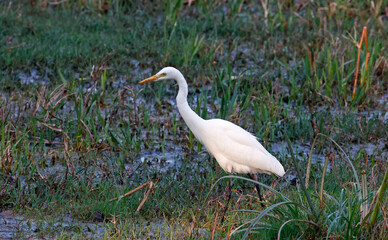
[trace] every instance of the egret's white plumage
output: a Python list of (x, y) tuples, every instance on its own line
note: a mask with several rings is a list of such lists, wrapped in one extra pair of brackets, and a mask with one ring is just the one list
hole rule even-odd
[(228, 173), (253, 173), (260, 172), (269, 174), (273, 173), (280, 177), (285, 174), (284, 168), (277, 159), (273, 156), (258, 142), (254, 136), (240, 127), (230, 122), (220, 119), (215, 119), (205, 120), (198, 116), (189, 106), (187, 100), (188, 88), (187, 83), (180, 71), (172, 67), (165, 67), (155, 75), (140, 82), (139, 84), (154, 81), (169, 79), (175, 80), (178, 83), (179, 89), (176, 99), (179, 112), (188, 126), (195, 136), (215, 158), (221, 167)]

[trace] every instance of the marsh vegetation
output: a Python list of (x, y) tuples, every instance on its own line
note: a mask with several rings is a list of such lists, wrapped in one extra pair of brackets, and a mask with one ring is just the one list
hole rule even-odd
[[(73, 1), (0, 1), (0, 215), (0, 238), (35, 238), (80, 239), (84, 238), (129, 239), (306, 239), (320, 238), (339, 239), (383, 239), (387, 234), (387, 185), (388, 79), (388, 1), (241, 1), (172, 0), (156, 1)], [(266, 208), (261, 207), (251, 182), (239, 175), (234, 178), (234, 188), (226, 220), (220, 223), (228, 177), (188, 129), (176, 109), (175, 96), (177, 89), (174, 82), (139, 86), (137, 82), (154, 74), (164, 66), (174, 66), (182, 71), (189, 83), (189, 104), (202, 118), (223, 118), (239, 125), (257, 136), (261, 143), (281, 161), (287, 173), (283, 179), (267, 175), (262, 177)], [(145, 187), (126, 197), (119, 197), (146, 183)]]

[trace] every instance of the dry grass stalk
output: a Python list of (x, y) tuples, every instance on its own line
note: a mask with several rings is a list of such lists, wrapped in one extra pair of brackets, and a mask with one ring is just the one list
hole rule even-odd
[[(368, 49), (367, 38), (367, 30), (366, 25), (363, 29), (363, 30), (360, 42), (356, 46), (358, 49), (357, 61), (356, 68), (355, 78), (353, 88), (352, 99), (354, 99), (356, 91), (357, 81), (358, 80), (359, 68), (360, 56), (362, 44), (365, 38), (365, 43), (367, 55), (366, 54), (365, 65), (365, 71), (367, 71), (369, 56), (370, 54)], [(363, 83), (364, 79), (361, 79), (361, 83)]]
[(268, 0), (261, 0), (261, 4), (263, 8), (264, 12), (264, 15), (265, 23), (268, 24), (268, 12), (269, 14), (268, 6)]
[(218, 212), (219, 214), (218, 209), (218, 203), (217, 205), (216, 214), (214, 222), (212, 229), (211, 239), (213, 240), (214, 239), (215, 233), (217, 226), (218, 214), (219, 216)]
[(320, 193), (320, 209), (323, 209), (323, 200), (324, 184), (325, 176), (327, 171), (327, 167), (330, 155), (332, 154), (330, 153), (328, 153), (325, 158), (325, 160), (322, 176), (321, 180)]
[(194, 215), (192, 222), (190, 226), (190, 227), (188, 235), (188, 239), (191, 239), (191, 236), (193, 232), (195, 226), (196, 220), (196, 215)]
[[(367, 185), (366, 172), (364, 169), (361, 173), (361, 177), (362, 191), (362, 195), (363, 199), (366, 199), (367, 197)], [(362, 202), (360, 207), (361, 217), (361, 221), (365, 218), (368, 212), (368, 203), (369, 202), (365, 201), (363, 202)]]
[[(120, 200), (122, 198), (129, 196), (134, 193), (147, 186), (150, 185), (150, 189), (152, 189), (153, 183), (152, 181), (149, 181), (136, 188), (116, 198), (110, 199), (109, 202), (115, 201), (116, 200)], [(148, 196), (147, 194), (146, 197)]]
[(81, 118), (80, 121), (85, 128), (89, 135), (93, 143), (96, 144), (95, 140), (94, 139), (92, 134), (89, 129), (85, 123)]
[(153, 189), (153, 182), (151, 181), (147, 182), (149, 183), (149, 188), (140, 204), (139, 205), (136, 211), (138, 212), (138, 210), (139, 212), (147, 199), (149, 195)]

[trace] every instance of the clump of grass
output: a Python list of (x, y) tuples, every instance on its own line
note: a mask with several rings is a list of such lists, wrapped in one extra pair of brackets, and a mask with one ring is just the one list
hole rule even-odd
[[(365, 178), (361, 181), (355, 168), (351, 160), (340, 146), (334, 140), (327, 136), (321, 134), (316, 137), (324, 137), (336, 145), (340, 151), (344, 154), (344, 158), (351, 168), (355, 182), (348, 178), (350, 187), (340, 187), (340, 194), (336, 193), (330, 194), (324, 191), (325, 179), (329, 156), (327, 156), (325, 162), (321, 179), (321, 186), (318, 196), (309, 190), (308, 181), (310, 173), (310, 166), (311, 162), (309, 160), (306, 175), (306, 184), (303, 184), (303, 176), (301, 170), (300, 163), (294, 154), (289, 140), (287, 136), (286, 137), (292, 161), (300, 183), (297, 192), (288, 197), (284, 194), (265, 184), (241, 177), (233, 176), (233, 178), (242, 179), (262, 186), (269, 190), (277, 196), (277, 202), (270, 205), (262, 211), (252, 210), (240, 210), (236, 212), (248, 213), (254, 217), (236, 228), (230, 233), (233, 235), (238, 235), (245, 239), (256, 234), (261, 237), (261, 230), (265, 230), (271, 233), (279, 239), (283, 239), (287, 231), (287, 237), (310, 238), (320, 236), (324, 238), (339, 238), (350, 239), (361, 236), (375, 238), (381, 238), (387, 231), (378, 231), (383, 226), (375, 226), (375, 217), (380, 206), (379, 204), (386, 189), (386, 179), (385, 177), (378, 191), (367, 194)], [(370, 200), (378, 198), (373, 209), (372, 206), (368, 209), (369, 204), (373, 205), (375, 200)], [(371, 226), (377, 227), (372, 231)], [(372, 193), (376, 197), (370, 197)], [(299, 229), (305, 229), (302, 233)], [(313, 143), (311, 150), (315, 147)]]

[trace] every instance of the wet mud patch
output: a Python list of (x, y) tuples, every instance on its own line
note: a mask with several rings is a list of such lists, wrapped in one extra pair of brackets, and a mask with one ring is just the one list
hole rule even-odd
[(53, 221), (37, 220), (33, 218), (24, 216), (21, 214), (16, 213), (11, 210), (0, 212), (0, 239), (24, 239), (22, 238), (31, 239), (57, 239), (58, 236), (70, 236), (79, 235), (80, 238), (89, 239), (100, 239), (104, 238), (105, 230), (103, 223), (95, 223), (78, 221), (70, 217), (66, 217), (58, 218)]
[[(202, 238), (208, 238), (210, 233), (208, 229), (200, 228), (191, 229), (181, 224), (169, 223), (163, 219), (141, 223), (129, 222), (122, 222), (112, 219), (105, 223), (85, 222), (76, 220), (70, 216), (58, 217), (53, 220), (38, 220), (31, 217), (27, 217), (22, 214), (13, 212), (12, 210), (0, 212), (0, 239), (8, 240), (17, 239), (67, 239), (71, 238), (84, 239), (103, 239), (107, 237), (114, 237), (118, 231), (122, 234), (130, 238), (141, 239), (168, 239), (170, 235), (175, 239), (182, 239), (186, 238), (190, 235)], [(121, 226), (126, 226), (125, 228), (121, 229)]]

